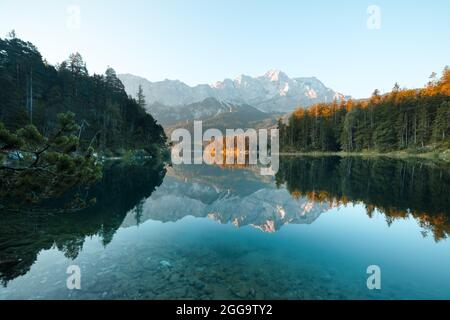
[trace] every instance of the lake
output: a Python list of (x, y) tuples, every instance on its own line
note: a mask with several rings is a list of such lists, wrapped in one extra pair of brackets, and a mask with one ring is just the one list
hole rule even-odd
[[(102, 181), (88, 192), (98, 198), (95, 205), (78, 213), (64, 214), (32, 213), (0, 213), (0, 299), (450, 299), (450, 170), (448, 166), (429, 163), (382, 158), (334, 157), (281, 157), (279, 173), (275, 177), (261, 176), (258, 167), (229, 167), (198, 165), (169, 166), (159, 163), (131, 164), (110, 163), (106, 167)], [(81, 290), (68, 290), (66, 283), (68, 266), (77, 265), (81, 272)], [(367, 285), (369, 266), (379, 266), (381, 289), (370, 290)]]

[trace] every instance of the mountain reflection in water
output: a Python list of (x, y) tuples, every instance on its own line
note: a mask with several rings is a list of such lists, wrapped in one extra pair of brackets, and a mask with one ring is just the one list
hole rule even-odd
[[(381, 217), (386, 220), (386, 226), (395, 225), (396, 220), (413, 218), (421, 227), (423, 236), (432, 236), (436, 242), (445, 241), (450, 232), (450, 174), (449, 167), (430, 163), (379, 158), (375, 159), (327, 157), (282, 157), (278, 174), (274, 177), (261, 176), (259, 168), (250, 166), (242, 168), (188, 165), (170, 167), (157, 162), (129, 165), (113, 163), (106, 168), (102, 181), (88, 192), (97, 198), (96, 205), (79, 213), (55, 215), (29, 213), (15, 214), (2, 213), (0, 228), (0, 279), (6, 287), (15, 279), (28, 273), (42, 251), (55, 249), (63, 253), (68, 260), (76, 260), (83, 252), (85, 243), (92, 237), (98, 237), (105, 249), (111, 244), (115, 235), (130, 230), (135, 233), (133, 227), (143, 225), (148, 221), (181, 224), (188, 216), (241, 227), (248, 226), (270, 233), (280, 230), (287, 225), (314, 224), (324, 212), (361, 204), (370, 218)], [(144, 259), (145, 251), (138, 251), (136, 258)], [(167, 293), (169, 298), (187, 296)], [(268, 292), (275, 292), (277, 288), (267, 288)], [(136, 292), (136, 298), (146, 297)], [(338, 299), (348, 297), (337, 294)], [(145, 244), (138, 242), (136, 248)], [(225, 293), (220, 298), (229, 298)], [(255, 254), (255, 259), (263, 259)], [(266, 295), (258, 298), (270, 297)]]
[(138, 208), (126, 216), (123, 226), (135, 225), (134, 217), (139, 216), (139, 221), (154, 220), (165, 222), (175, 222), (187, 216), (206, 217), (224, 223), (232, 223), (237, 226), (251, 225), (266, 232), (275, 232), (286, 224), (311, 224), (323, 213), (333, 208), (358, 203), (363, 203), (370, 218), (376, 210), (384, 214), (388, 224), (392, 224), (396, 219), (412, 217), (418, 220), (424, 229), (424, 233), (431, 232), (437, 241), (447, 237), (450, 232), (450, 196), (450, 173), (448, 167), (431, 164), (425, 165), (421, 162), (386, 159), (373, 159), (329, 157), (282, 157), (280, 170), (274, 180), (268, 177), (260, 176), (258, 168), (249, 166), (243, 169), (226, 168), (214, 166), (179, 166), (170, 168), (162, 186)]

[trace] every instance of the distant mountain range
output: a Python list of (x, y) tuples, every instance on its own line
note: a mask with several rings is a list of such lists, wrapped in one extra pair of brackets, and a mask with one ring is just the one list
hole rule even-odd
[[(135, 97), (141, 84), (147, 103), (147, 110), (162, 124), (172, 124), (183, 120), (202, 119), (216, 117), (221, 114), (235, 112), (242, 108), (252, 108), (268, 114), (274, 113), (285, 114), (290, 112), (299, 107), (306, 107), (316, 103), (345, 99), (345, 96), (327, 87), (315, 77), (301, 78), (290, 78), (284, 72), (277, 70), (271, 70), (262, 76), (256, 77), (241, 75), (234, 80), (226, 79), (211, 85), (204, 84), (191, 87), (178, 80), (166, 80), (159, 82), (151, 82), (144, 78), (128, 74), (118, 75), (128, 94)], [(267, 114), (266, 118), (274, 117)]]
[(167, 134), (170, 135), (173, 130), (179, 128), (185, 128), (193, 133), (194, 121), (198, 120), (202, 120), (203, 131), (212, 128), (221, 130), (224, 133), (226, 129), (239, 128), (246, 129), (251, 128), (255, 129), (266, 128), (270, 128), (276, 126), (277, 118), (283, 114), (271, 114), (265, 113), (249, 105), (244, 104), (240, 105), (217, 101), (215, 98), (208, 98), (200, 102), (187, 105), (182, 107), (169, 107), (159, 104), (152, 105), (149, 110), (153, 114), (157, 115), (156, 118), (164, 127)]

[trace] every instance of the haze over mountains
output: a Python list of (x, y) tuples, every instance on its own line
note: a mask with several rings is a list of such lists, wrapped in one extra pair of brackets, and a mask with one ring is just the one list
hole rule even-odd
[(214, 117), (225, 112), (236, 112), (244, 105), (247, 109), (251, 107), (267, 114), (275, 113), (282, 114), (288, 113), (299, 107), (307, 107), (313, 104), (323, 102), (330, 102), (335, 99), (340, 100), (345, 98), (345, 96), (325, 86), (321, 81), (314, 77), (291, 78), (281, 71), (277, 70), (271, 70), (261, 76), (257, 77), (241, 75), (233, 80), (227, 79), (210, 85), (203, 84), (192, 87), (178, 80), (166, 80), (158, 82), (151, 82), (144, 78), (128, 74), (119, 75), (119, 79), (123, 82), (128, 94), (135, 97), (139, 87), (141, 84), (146, 99), (148, 111), (162, 124), (168, 124), (177, 122), (181, 120), (202, 119)]

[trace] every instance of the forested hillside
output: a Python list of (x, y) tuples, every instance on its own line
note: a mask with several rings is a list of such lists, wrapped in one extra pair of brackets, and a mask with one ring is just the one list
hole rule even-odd
[(439, 149), (448, 149), (450, 145), (450, 69), (446, 67), (441, 78), (437, 79), (434, 73), (428, 85), (424, 89), (410, 90), (402, 89), (396, 84), (392, 91), (385, 95), (380, 95), (377, 89), (370, 99), (358, 101), (349, 100), (327, 104), (317, 104), (307, 109), (300, 108), (291, 115), (287, 123), (279, 122), (281, 145), (282, 151), (334, 151), (357, 152), (368, 150), (381, 152), (401, 150), (418, 151), (427, 151)]
[(56, 66), (49, 65), (33, 44), (20, 40), (13, 35), (8, 39), (0, 39), (0, 120), (8, 130), (14, 131), (31, 123), (46, 137), (57, 125), (57, 114), (69, 111), (75, 113), (75, 121), (81, 127), (77, 133), (83, 146), (92, 146), (98, 152), (105, 154), (118, 154), (131, 149), (144, 149), (148, 151), (154, 151), (157, 146), (165, 144), (165, 136), (163, 130), (138, 102), (128, 97), (121, 82), (112, 68), (107, 69), (105, 75), (89, 75), (86, 65), (79, 53), (73, 54), (67, 60)]

